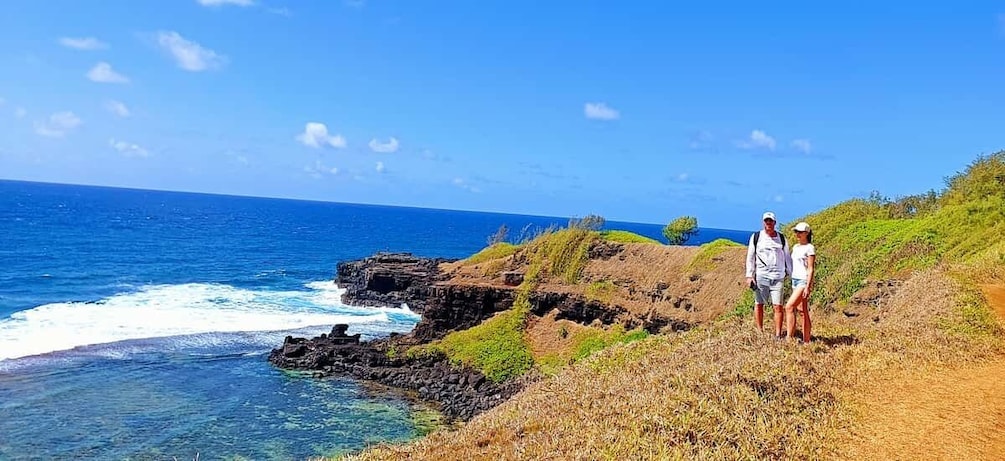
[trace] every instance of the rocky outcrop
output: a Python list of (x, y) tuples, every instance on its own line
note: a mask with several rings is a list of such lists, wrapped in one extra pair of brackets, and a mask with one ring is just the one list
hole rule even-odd
[(346, 290), (343, 296), (343, 302), (350, 305), (379, 307), (384, 306), (398, 307), (403, 303), (408, 303), (410, 309), (421, 314), (425, 312), (425, 302), (429, 294), (428, 289), (443, 277), (439, 269), (441, 263), (454, 261), (446, 258), (420, 258), (408, 253), (379, 253), (370, 257), (354, 261), (340, 262), (337, 266), (336, 284)]
[(393, 353), (388, 340), (360, 343), (358, 334), (349, 336), (345, 334), (347, 325), (341, 324), (334, 327), (331, 333), (310, 339), (287, 337), (282, 347), (272, 351), (269, 357), (270, 362), (282, 368), (315, 371), (319, 376), (336, 375), (349, 375), (359, 379), (372, 381), (397, 388), (410, 390), (420, 399), (437, 402), (442, 413), (449, 418), (465, 420), (500, 403), (517, 392), (522, 387), (518, 382), (493, 383), (482, 374), (476, 371), (451, 367), (443, 356), (429, 355), (409, 358)]
[[(404, 302), (423, 317), (411, 333), (368, 342), (359, 342), (359, 335), (346, 336), (346, 325), (336, 325), (331, 333), (310, 339), (287, 337), (281, 347), (271, 351), (269, 361), (282, 368), (313, 371), (321, 375), (344, 374), (398, 388), (414, 391), (419, 398), (439, 402), (446, 416), (465, 420), (500, 403), (522, 387), (519, 381), (498, 384), (490, 382), (480, 372), (453, 366), (441, 355), (405, 356), (393, 353), (396, 348), (428, 343), (443, 337), (450, 332), (470, 328), (513, 305), (517, 289), (513, 285), (469, 284), (451, 283), (438, 267), (449, 260), (437, 258), (419, 258), (410, 254), (382, 253), (362, 260), (339, 263), (336, 283), (345, 290), (343, 303), (360, 306), (398, 306)], [(652, 313), (640, 316), (621, 308), (573, 294), (536, 290), (529, 295), (532, 313), (541, 317), (557, 310), (557, 318), (588, 324), (595, 322), (610, 324), (618, 322), (629, 328), (642, 327), (654, 333), (668, 326), (676, 331), (690, 328), (689, 324)]]

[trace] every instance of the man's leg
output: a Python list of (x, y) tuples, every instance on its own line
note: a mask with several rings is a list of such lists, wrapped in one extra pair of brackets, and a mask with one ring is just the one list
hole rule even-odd
[(755, 321), (758, 331), (763, 331), (763, 327), (764, 305), (770, 301), (770, 286), (766, 285), (762, 285), (760, 281), (757, 281), (755, 293), (755, 304), (754, 313)]
[(783, 283), (782, 279), (777, 281), (772, 281), (770, 288), (770, 297), (773, 307), (774, 314), (775, 332), (775, 337), (782, 337), (783, 333), (784, 313), (782, 303), (782, 291)]

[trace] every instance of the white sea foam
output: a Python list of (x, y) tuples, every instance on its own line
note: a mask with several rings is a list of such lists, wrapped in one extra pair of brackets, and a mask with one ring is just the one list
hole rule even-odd
[[(84, 346), (148, 338), (177, 337), (183, 343), (211, 342), (225, 340), (223, 336), (201, 334), (300, 330), (314, 326), (330, 327), (334, 323), (345, 323), (358, 326), (386, 324), (390, 330), (394, 321), (407, 323), (417, 321), (419, 317), (406, 308), (360, 308), (343, 305), (340, 301), (342, 290), (330, 282), (314, 282), (307, 285), (309, 291), (276, 291), (240, 289), (227, 285), (195, 283), (191, 284), (147, 286), (138, 291), (120, 294), (92, 303), (53, 303), (14, 313), (9, 318), (0, 320), (0, 360), (64, 351)], [(120, 348), (115, 354), (124, 353)]]

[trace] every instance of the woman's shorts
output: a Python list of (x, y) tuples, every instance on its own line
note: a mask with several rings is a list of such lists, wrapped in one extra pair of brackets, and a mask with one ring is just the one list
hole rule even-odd
[(802, 287), (807, 285), (807, 280), (805, 279), (792, 279), (792, 286), (794, 289), (797, 288)]

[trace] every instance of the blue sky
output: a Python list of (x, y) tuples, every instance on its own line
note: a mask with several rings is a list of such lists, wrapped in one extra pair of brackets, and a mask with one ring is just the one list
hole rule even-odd
[(682, 214), (696, 215), (704, 227), (757, 228), (761, 211), (771, 208), (784, 221), (875, 189), (891, 197), (942, 187), (942, 180), (980, 155), (1005, 148), (1005, 4), (982, 1), (895, 6), (890, 2), (617, 2), (293, 0), (9, 0), (0, 19), (0, 178), (559, 216), (603, 215), (610, 220), (662, 223)]

